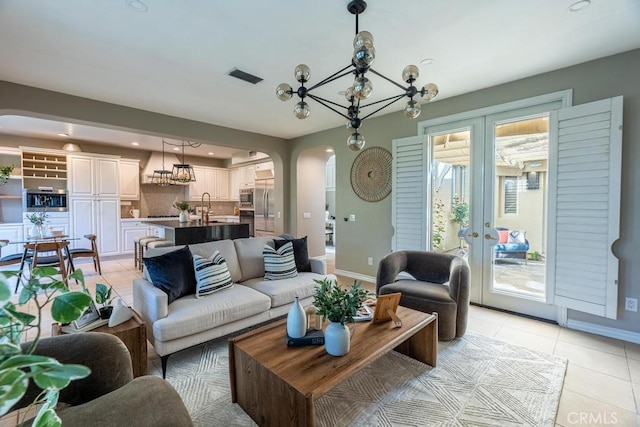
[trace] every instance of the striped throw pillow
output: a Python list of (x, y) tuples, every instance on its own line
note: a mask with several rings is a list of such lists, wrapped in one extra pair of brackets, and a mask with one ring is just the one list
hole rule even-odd
[(296, 269), (293, 247), (292, 243), (288, 242), (277, 250), (268, 245), (264, 245), (263, 253), (265, 269), (265, 280), (278, 280), (296, 277), (298, 273)]
[(197, 283), (196, 288), (196, 298), (211, 294), (217, 291), (231, 287), (233, 284), (226, 261), (217, 249), (208, 259), (198, 255), (193, 255), (195, 275)]

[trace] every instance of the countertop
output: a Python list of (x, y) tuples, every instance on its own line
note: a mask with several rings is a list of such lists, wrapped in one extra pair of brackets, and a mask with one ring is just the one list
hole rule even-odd
[(232, 223), (226, 222), (212, 221), (202, 224), (198, 221), (191, 221), (184, 223), (182, 223), (177, 220), (157, 220), (149, 219), (144, 222), (149, 222), (156, 226), (167, 228), (179, 229), (184, 228), (200, 228), (224, 226), (235, 225), (239, 225)]

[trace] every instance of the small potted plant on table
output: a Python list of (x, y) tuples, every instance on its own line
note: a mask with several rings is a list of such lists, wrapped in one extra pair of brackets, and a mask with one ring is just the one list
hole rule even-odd
[(48, 217), (47, 212), (41, 211), (43, 212), (35, 212), (30, 214), (26, 214), (25, 217), (27, 219), (34, 225), (31, 231), (31, 237), (37, 237), (42, 238), (45, 234), (44, 222), (45, 223)]
[(96, 286), (96, 295), (95, 299), (97, 304), (102, 304), (102, 306), (99, 310), (100, 318), (103, 319), (109, 319), (114, 308), (110, 305), (111, 301), (112, 287), (107, 285), (98, 283)]
[(337, 356), (342, 356), (348, 353), (350, 349), (350, 332), (344, 323), (349, 322), (353, 322), (358, 310), (366, 299), (368, 295), (368, 291), (360, 289), (360, 285), (356, 280), (350, 288), (345, 290), (339, 286), (336, 280), (331, 280), (326, 278), (322, 280), (315, 280), (317, 284), (314, 294), (314, 301), (313, 305), (318, 309), (317, 314), (327, 318), (330, 322), (324, 332), (325, 338), (325, 349), (330, 355)]
[(188, 202), (186, 201), (178, 201), (174, 203), (174, 208), (178, 209), (180, 211), (179, 222), (188, 222), (189, 218), (189, 214), (188, 211), (189, 207), (190, 207)]

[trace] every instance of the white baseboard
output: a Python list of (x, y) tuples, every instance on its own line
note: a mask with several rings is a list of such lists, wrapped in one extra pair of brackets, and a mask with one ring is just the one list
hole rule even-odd
[(621, 340), (640, 344), (640, 333), (631, 331), (622, 330), (617, 328), (613, 328), (582, 321), (572, 320), (568, 319), (566, 326), (567, 328), (595, 334)]
[(347, 277), (352, 278), (356, 280), (364, 281), (376, 284), (376, 278), (374, 277), (348, 271), (336, 269), (334, 274)]

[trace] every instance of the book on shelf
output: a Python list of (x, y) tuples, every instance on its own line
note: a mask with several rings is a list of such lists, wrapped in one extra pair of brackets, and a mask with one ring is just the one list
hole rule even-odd
[(61, 331), (65, 333), (69, 333), (86, 332), (107, 324), (109, 323), (109, 319), (99, 319), (86, 325), (80, 328), (76, 327), (73, 322), (69, 324), (63, 325), (61, 327)]
[(304, 337), (298, 338), (292, 338), (287, 333), (287, 346), (290, 347), (304, 346), (315, 345), (324, 345), (324, 336), (322, 330), (308, 329)]

